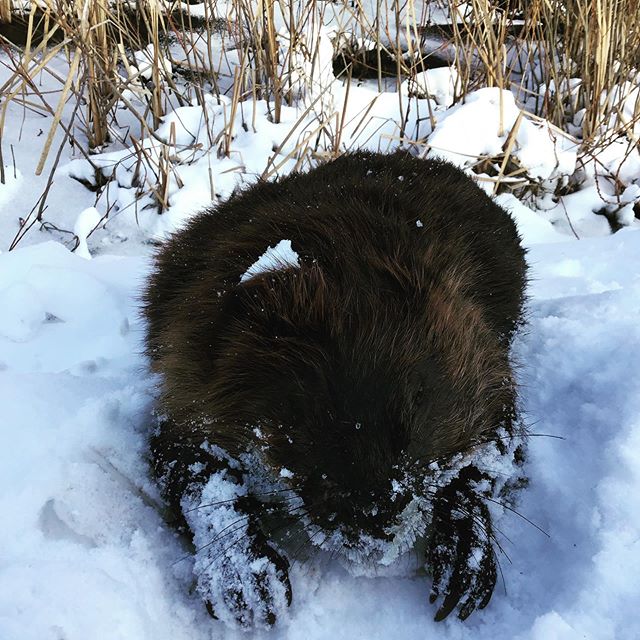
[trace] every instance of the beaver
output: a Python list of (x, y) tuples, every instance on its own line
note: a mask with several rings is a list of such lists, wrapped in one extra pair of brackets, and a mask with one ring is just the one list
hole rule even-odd
[(421, 159), (402, 152), (387, 155), (362, 151), (343, 155), (306, 173), (295, 173), (271, 182), (258, 182), (197, 215), (160, 248), (144, 294), (148, 354), (152, 369), (161, 374), (157, 425), (151, 438), (152, 464), (178, 528), (188, 532), (193, 540), (197, 588), (213, 616), (243, 627), (271, 626), (292, 601), (288, 562), (295, 558), (282, 533), (296, 527), (309, 543), (360, 562), (390, 563), (400, 548), (423, 540), (424, 566), (433, 578), (430, 602), (442, 599), (435, 618), (439, 621), (456, 609), (461, 619), (489, 603), (496, 581), (496, 543), (489, 507), (501, 500), (506, 484), (486, 455), (520, 461), (523, 432), (516, 414), (516, 388), (509, 356), (511, 338), (522, 320), (527, 268), (518, 233), (510, 216), (456, 166), (434, 159)]

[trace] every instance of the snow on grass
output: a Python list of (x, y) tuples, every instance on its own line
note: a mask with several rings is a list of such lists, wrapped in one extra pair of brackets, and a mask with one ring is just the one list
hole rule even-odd
[(495, 88), (482, 88), (470, 94), (464, 104), (449, 109), (440, 120), (429, 140), (436, 155), (461, 167), (468, 166), (476, 162), (479, 156), (500, 156), (510, 131), (514, 128), (516, 144), (513, 154), (527, 170), (530, 178), (546, 180), (561, 175), (572, 175), (576, 160), (576, 145), (563, 136), (556, 134), (546, 124), (537, 124), (526, 118), (519, 120), (520, 110), (516, 104), (513, 93)]
[(456, 86), (459, 82), (459, 75), (455, 67), (441, 67), (427, 70), (419, 73), (403, 82), (402, 89), (410, 95), (414, 94), (423, 97), (432, 97), (438, 105), (442, 105), (448, 107), (454, 103)]

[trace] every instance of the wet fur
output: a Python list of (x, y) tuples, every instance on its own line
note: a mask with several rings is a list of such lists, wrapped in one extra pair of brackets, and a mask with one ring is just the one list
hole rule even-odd
[[(188, 475), (189, 463), (202, 460), (202, 442), (218, 445), (234, 458), (259, 446), (263, 462), (277, 473), (282, 467), (294, 471), (293, 485), (310, 508), (312, 519), (328, 528), (328, 514), (339, 510), (339, 520), (356, 532), (383, 535), (385, 521), (361, 514), (373, 494), (379, 500), (400, 467), (419, 475), (427, 462), (445, 459), (495, 438), (497, 428), (513, 429), (515, 390), (509, 359), (509, 341), (521, 318), (526, 272), (523, 250), (513, 221), (474, 182), (450, 164), (398, 154), (388, 156), (361, 152), (343, 156), (308, 173), (255, 184), (196, 217), (161, 248), (145, 294), (145, 312), (148, 323), (147, 349), (154, 370), (162, 374), (160, 412), (167, 417), (153, 443), (156, 472), (164, 478), (166, 498), (178, 512), (181, 498), (189, 486), (206, 481), (207, 472)], [(243, 274), (268, 248), (288, 238), (300, 259), (300, 268), (287, 266), (240, 281)], [(168, 469), (177, 459), (179, 472)]]

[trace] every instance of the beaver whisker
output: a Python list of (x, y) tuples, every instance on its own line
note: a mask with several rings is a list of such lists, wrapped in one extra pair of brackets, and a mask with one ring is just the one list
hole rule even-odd
[[(246, 538), (251, 538), (246, 531), (230, 544), (222, 549), (221, 551), (212, 557), (207, 565), (205, 565), (205, 569), (207, 569), (213, 565), (215, 561), (224, 556), (231, 549)], [(300, 517), (296, 518), (293, 523), (286, 523), (273, 529), (272, 533), (277, 533), (287, 526), (291, 526), (301, 521), (307, 514), (306, 510), (305, 512), (301, 512)], [(224, 536), (225, 537), (245, 528), (243, 524)], [(208, 543), (205, 547), (209, 546), (215, 542), (219, 541), (219, 539)]]
[[(222, 532), (233, 526), (238, 524), (241, 520), (246, 520), (248, 516), (245, 515), (232, 522), (232, 523), (223, 528), (211, 541), (199, 547), (194, 548), (196, 552), (201, 551), (211, 546), (220, 539), (218, 536)], [(172, 563), (172, 566), (187, 559), (192, 558), (194, 554), (190, 554), (180, 558)], [(221, 537), (226, 537), (226, 535), (230, 535), (243, 528), (245, 524), (242, 524), (232, 531)]]
[[(246, 521), (249, 517), (248, 515), (244, 515), (234, 521), (219, 531), (214, 537), (214, 538), (207, 543), (198, 547), (193, 550), (197, 553), (210, 547), (220, 540), (241, 530), (246, 527), (245, 523), (239, 524), (242, 521)], [(193, 554), (189, 554), (176, 560), (172, 564), (172, 566), (193, 557)], [(235, 525), (239, 525), (224, 535), (220, 535), (224, 532)]]
[[(246, 531), (245, 532), (232, 542), (232, 543), (225, 547), (211, 558), (210, 559), (207, 565), (205, 565), (205, 569), (207, 569), (213, 565), (218, 559), (226, 555), (228, 551), (241, 542), (246, 538), (250, 538)], [(235, 533), (238, 529), (233, 532)]]
[[(218, 506), (224, 504), (232, 503), (237, 501), (237, 497), (199, 505), (190, 509), (184, 510), (185, 514), (201, 509), (205, 508)], [(287, 492), (292, 492), (296, 490), (288, 488), (287, 489), (283, 489), (263, 492), (251, 493), (251, 497), (257, 497), (261, 496), (277, 494)], [(287, 499), (295, 499), (296, 496)], [(265, 504), (264, 502), (259, 504)]]
[[(494, 530), (505, 538), (511, 544), (515, 544), (504, 532), (493, 524), (491, 532), (487, 531), (486, 524), (477, 516), (462, 506), (453, 502), (444, 496), (439, 499), (449, 504), (461, 514), (471, 518), (480, 528), (491, 541), (495, 543), (501, 553), (506, 557), (510, 564), (512, 564), (512, 560), (505, 550), (498, 539), (493, 533)], [(519, 516), (546, 535), (550, 537), (548, 533), (539, 527), (516, 510), (498, 500), (490, 498), (470, 487), (471, 491), (473, 491), (479, 499), (489, 501), (495, 503)]]
[(500, 501), (486, 496), (482, 496), (487, 500), (494, 503), (499, 505), (505, 509), (513, 513), (535, 528), (546, 536), (550, 539), (551, 535), (545, 530), (515, 509)]
[[(478, 498), (494, 503), (513, 513), (522, 519), (545, 535), (550, 538), (550, 534), (543, 529), (514, 508), (499, 500), (488, 496), (478, 491), (471, 486), (466, 487), (473, 492)], [(439, 485), (432, 483), (424, 482), (423, 485), (438, 489), (443, 488), (443, 485)], [(445, 497), (440, 497), (440, 499), (451, 504), (455, 504)], [(506, 535), (504, 537), (508, 539)]]
[(528, 432), (524, 434), (515, 434), (511, 437), (529, 438), (530, 437), (546, 437), (554, 439), (562, 440), (566, 440), (565, 436), (561, 436), (556, 434), (540, 433), (532, 432)]
[[(319, 524), (316, 531), (300, 544), (294, 552), (291, 557), (291, 561), (294, 562), (297, 558), (298, 554), (307, 546), (312, 544), (313, 539), (320, 533), (324, 530)], [(325, 537), (318, 547), (325, 543), (330, 534), (326, 533)]]
[(516, 433), (503, 436), (498, 436), (494, 438), (479, 441), (475, 444), (480, 445), (487, 444), (495, 442), (508, 440), (518, 438), (525, 440), (531, 437), (547, 437), (552, 439), (565, 440), (567, 439), (563, 436), (557, 435), (558, 434), (536, 433), (527, 432), (520, 434)]
[[(485, 535), (487, 539), (495, 543), (511, 564), (511, 559), (502, 546), (497, 538), (493, 533), (494, 530), (503, 536), (509, 543), (514, 544), (510, 538), (494, 525), (493, 524), (490, 531), (488, 532), (486, 524), (481, 518), (460, 504), (443, 496), (439, 496), (439, 500), (452, 506), (452, 511), (456, 511), (462, 515), (471, 518), (472, 520), (480, 529)], [(480, 500), (487, 498), (484, 495), (471, 488), (471, 489)], [(433, 515), (433, 509), (431, 509), (430, 515)]]
[(487, 530), (486, 524), (476, 515), (467, 510), (457, 507), (459, 512), (471, 518), (485, 535), (487, 541), (491, 541), (495, 543), (501, 553), (506, 557), (511, 565), (512, 561), (510, 557), (506, 552), (498, 539), (494, 533), (494, 530), (501, 534), (508, 542), (513, 543), (502, 531), (493, 525), (492, 526), (491, 531)]
[[(243, 521), (246, 521), (249, 517), (249, 515), (245, 514), (234, 521), (217, 532), (213, 539), (207, 543), (201, 546), (196, 548), (196, 552), (201, 551), (211, 546), (222, 539), (234, 534), (245, 527), (245, 523), (239, 524)], [(285, 513), (290, 516), (295, 510), (302, 509), (306, 506), (302, 503), (301, 505), (289, 508)], [(298, 519), (297, 517), (293, 523), (288, 523), (279, 528), (281, 529), (288, 524), (294, 524), (299, 521), (304, 517), (305, 513), (303, 511)], [(236, 525), (239, 525), (230, 531), (226, 531)], [(273, 530), (278, 532), (278, 529)]]
[(506, 582), (500, 561), (498, 556), (496, 556), (495, 559), (496, 564), (498, 571), (499, 571), (502, 583), (505, 596), (506, 594), (507, 596), (507, 591)]
[[(492, 532), (494, 531), (501, 535), (504, 539), (512, 545), (516, 544), (503, 532), (503, 531), (494, 524), (492, 524)], [(496, 543), (501, 552), (506, 556), (510, 563), (512, 562), (508, 555), (504, 550), (500, 543), (495, 535), (488, 534), (491, 536), (491, 540)]]

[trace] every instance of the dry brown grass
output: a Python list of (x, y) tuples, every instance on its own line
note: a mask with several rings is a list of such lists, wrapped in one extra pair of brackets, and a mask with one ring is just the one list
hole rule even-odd
[[(620, 110), (621, 93), (612, 94), (610, 90), (616, 86), (623, 87), (629, 79), (637, 85), (640, 62), (640, 14), (636, 0), (532, 0), (523, 4), (525, 21), (521, 28), (511, 28), (507, 15), (499, 12), (486, 0), (468, 0), (471, 7), (470, 20), (454, 28), (453, 36), (462, 57), (458, 62), (463, 80), (463, 92), (479, 83), (508, 89), (520, 80), (522, 60), (532, 69), (536, 68), (538, 90), (542, 89), (537, 105), (536, 113), (562, 128), (578, 116), (582, 139), (588, 144), (606, 129), (614, 133), (629, 132), (638, 121), (638, 109), (630, 118)], [(579, 78), (578, 86), (570, 87)]]
[[(610, 91), (616, 84), (628, 91), (636, 81), (640, 56), (640, 17), (635, 0), (532, 0), (522, 3), (525, 24), (515, 24), (504, 6), (486, 0), (467, 0), (465, 14), (460, 13), (456, 0), (439, 0), (455, 18), (447, 29), (429, 26), (413, 0), (377, 0), (377, 15), (368, 15), (360, 3), (329, 4), (318, 0), (234, 0), (225, 13), (215, 0), (204, 3), (205, 17), (191, 15), (190, 5), (143, 0), (133, 4), (120, 0), (41, 0), (31, 3), (29, 13), (13, 15), (12, 27), (23, 29), (23, 41), (20, 48), (0, 40), (13, 73), (1, 88), (0, 135), (11, 103), (50, 115), (52, 124), (44, 143), (37, 171), (42, 172), (53, 154), (55, 168), (62, 146), (54, 149), (55, 131), (64, 130), (61, 145), (72, 143), (91, 163), (91, 154), (116, 141), (138, 150), (140, 163), (148, 163), (158, 182), (149, 186), (161, 212), (167, 205), (167, 187), (178, 157), (169, 140), (159, 140), (154, 132), (167, 110), (196, 101), (204, 105), (204, 93), (225, 94), (231, 99), (224, 132), (209, 144), (222, 156), (232, 156), (235, 116), (248, 98), (269, 100), (272, 122), (279, 123), (284, 105), (301, 105), (302, 119), (313, 113), (318, 123), (301, 132), (298, 121), (289, 134), (296, 140), (292, 151), (275, 150), (262, 176), (267, 178), (293, 156), (299, 167), (314, 156), (340, 153), (347, 105), (328, 105), (318, 71), (321, 48), (321, 25), (327, 11), (338, 10), (343, 31), (332, 33), (334, 47), (345, 51), (345, 61), (356, 60), (382, 88), (399, 88), (401, 81), (429, 67), (434, 52), (425, 47), (425, 34), (440, 34), (441, 45), (435, 53), (458, 67), (457, 98), (482, 85), (516, 90), (522, 100), (530, 96), (529, 108), (561, 129), (577, 123), (571, 131), (581, 137), (584, 152), (589, 154), (606, 129), (609, 138), (625, 135), (634, 146), (640, 109), (621, 109), (621, 94)], [(122, 133), (114, 124), (118, 105), (138, 122), (138, 131), (118, 140)], [(56, 95), (42, 93), (33, 79), (43, 73), (60, 84)], [(69, 75), (62, 77), (51, 62), (66, 57)], [(10, 0), (0, 0), (0, 22), (10, 19)], [(501, 177), (510, 165), (510, 145), (499, 163)], [(151, 155), (144, 150), (143, 139), (151, 139), (160, 151)], [(407, 113), (406, 97), (398, 90), (399, 113)], [(277, 33), (278, 13), (284, 20), (286, 33)], [(346, 69), (345, 79), (358, 70), (354, 63)], [(255, 112), (247, 114), (246, 127), (255, 120)], [(399, 138), (404, 139), (404, 125), (400, 123)], [(75, 121), (68, 122), (69, 104)], [(579, 77), (578, 87), (569, 83)]]
[[(479, 86), (511, 87), (520, 78), (522, 62), (538, 69), (538, 82), (548, 89), (539, 99), (537, 113), (561, 127), (583, 109), (582, 132), (585, 141), (622, 116), (613, 95), (603, 98), (608, 89), (629, 79), (640, 61), (640, 15), (633, 0), (535, 0), (525, 3), (525, 25), (515, 27), (509, 14), (487, 0), (469, 0), (463, 15), (455, 0), (442, 0), (455, 18), (443, 35), (443, 48), (449, 40), (449, 56), (460, 71), (459, 97)], [(211, 59), (211, 30), (194, 33), (189, 12), (167, 13), (165, 5), (155, 0), (143, 0), (132, 5), (122, 0), (43, 0), (33, 3), (26, 19), (24, 55), (12, 89), (27, 82), (35, 62), (49, 57), (51, 44), (59, 45), (70, 62), (80, 55), (72, 91), (86, 80), (87, 104), (81, 111), (90, 148), (99, 148), (110, 140), (109, 121), (115, 105), (127, 88), (140, 93), (136, 71), (131, 64), (131, 52), (151, 44), (149, 59), (152, 74), (148, 108), (138, 114), (143, 125), (157, 126), (167, 107), (166, 89), (176, 90), (174, 77), (162, 63), (169, 39), (181, 46), (184, 53), (175, 70), (194, 78), (206, 77), (217, 91), (221, 91), (215, 71), (220, 64)], [(319, 29), (327, 4), (313, 0), (303, 3), (281, 0), (235, 0), (228, 14), (221, 17), (215, 0), (205, 3), (209, 22), (215, 14), (223, 25), (230, 52), (240, 52), (238, 69), (227, 79), (232, 88), (227, 92), (242, 101), (249, 96), (272, 100), (274, 121), (279, 123), (282, 104), (293, 104), (302, 92), (296, 81), (294, 53), (313, 65), (318, 55)], [(367, 15), (359, 3), (341, 8), (345, 34), (336, 34), (335, 44), (357, 38), (373, 43), (374, 48), (366, 60), (382, 89), (382, 77), (395, 73), (400, 79), (429, 67), (422, 35), (427, 26), (412, 1), (378, 0), (378, 16)], [(282, 34), (277, 34), (276, 13), (284, 15), (289, 36), (286, 49), (282, 49)], [(0, 20), (9, 21), (11, 0), (0, 0)], [(572, 92), (566, 90), (570, 78), (581, 78), (581, 85)], [(117, 72), (122, 65), (130, 72), (127, 78)], [(616, 123), (628, 131), (630, 122)], [(520, 54), (516, 65), (514, 51)], [(561, 88), (551, 92), (550, 85)], [(184, 95), (185, 102), (194, 96)]]
[(11, 22), (12, 12), (12, 0), (0, 0), (0, 22)]

